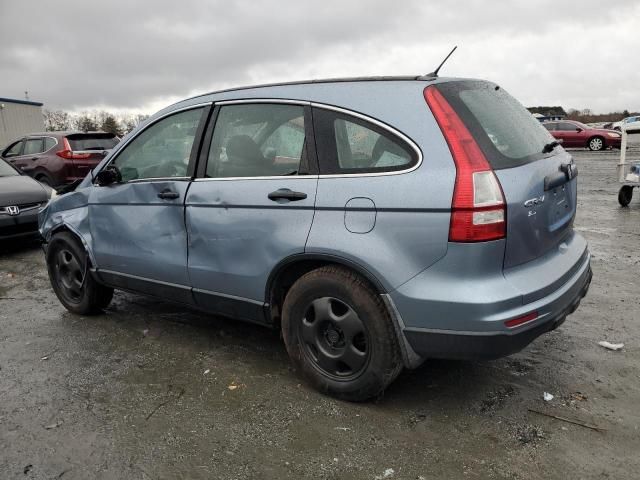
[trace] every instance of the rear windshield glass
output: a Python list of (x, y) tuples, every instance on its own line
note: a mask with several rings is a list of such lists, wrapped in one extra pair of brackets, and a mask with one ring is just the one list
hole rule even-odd
[(502, 88), (489, 82), (475, 81), (458, 81), (439, 84), (438, 88), (457, 112), (478, 143), (491, 165), (495, 169), (516, 167), (550, 155), (542, 153), (545, 145), (553, 141), (553, 137), (532, 114)]
[(112, 149), (119, 141), (115, 135), (107, 133), (89, 133), (85, 134), (75, 134), (66, 136), (72, 150), (75, 151), (100, 150), (105, 150)]

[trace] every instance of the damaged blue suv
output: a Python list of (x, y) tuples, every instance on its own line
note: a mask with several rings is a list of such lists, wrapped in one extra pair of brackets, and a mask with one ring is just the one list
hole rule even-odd
[(532, 115), (498, 85), (485, 81), (430, 76), (326, 80), (233, 89), (190, 98), (159, 112), (125, 138), (73, 192), (54, 198), (39, 215), (51, 285), (64, 307), (77, 314), (98, 313), (110, 304), (114, 288), (148, 294), (209, 312), (280, 329), (292, 361), (317, 389), (343, 399), (361, 401), (381, 393), (405, 367), (414, 368), (427, 358), (495, 358), (519, 351), (538, 336), (559, 326), (577, 307), (591, 283), (590, 257), (585, 240), (572, 229), (576, 210), (577, 170), (573, 160)]

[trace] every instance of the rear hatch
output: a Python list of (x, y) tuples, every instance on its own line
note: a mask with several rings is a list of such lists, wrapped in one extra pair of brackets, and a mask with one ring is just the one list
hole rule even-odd
[(473, 136), (500, 181), (506, 204), (507, 231), (504, 265), (505, 269), (525, 263), (543, 255), (556, 247), (572, 234), (577, 192), (576, 169), (571, 156), (559, 146), (552, 147), (553, 137), (524, 107), (499, 86), (486, 81), (451, 81), (437, 84), (437, 88), (455, 110)]
[(91, 168), (94, 168), (110, 151), (114, 147), (118, 144), (119, 138), (112, 133), (98, 132), (68, 134), (65, 138), (65, 150), (62, 152), (67, 152), (65, 157), (73, 161), (74, 176), (80, 178), (85, 176)]

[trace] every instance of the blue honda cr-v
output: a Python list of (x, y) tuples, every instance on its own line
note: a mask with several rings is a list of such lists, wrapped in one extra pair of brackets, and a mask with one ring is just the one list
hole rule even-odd
[(519, 351), (539, 335), (559, 326), (584, 297), (592, 277), (586, 241), (574, 231), (577, 170), (571, 158), (529, 112), (499, 86), (485, 81), (421, 77), (396, 77), (303, 82), (227, 90), (191, 98), (161, 111), (125, 138), (75, 191), (52, 200), (40, 215), (40, 231), (46, 242), (46, 259), (53, 289), (67, 310), (81, 314), (97, 313), (109, 305), (114, 288), (150, 294), (213, 313), (280, 328), (292, 361), (318, 389), (344, 399), (362, 400), (380, 393), (404, 367), (414, 368), (427, 358), (493, 358)]

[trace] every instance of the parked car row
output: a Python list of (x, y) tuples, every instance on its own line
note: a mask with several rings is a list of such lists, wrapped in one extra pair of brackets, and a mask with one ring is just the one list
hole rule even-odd
[(9, 144), (0, 154), (0, 158), (4, 159), (21, 171), (42, 183), (57, 188), (83, 179), (91, 169), (95, 168), (119, 141), (118, 137), (113, 134), (102, 132), (53, 132), (30, 134)]
[(542, 124), (551, 134), (555, 138), (562, 141), (563, 147), (577, 147), (588, 148), (593, 151), (599, 151), (608, 148), (620, 148), (621, 142), (621, 134), (614, 130), (595, 128), (590, 127), (580, 122), (569, 120), (563, 120), (559, 121), (549, 121)]

